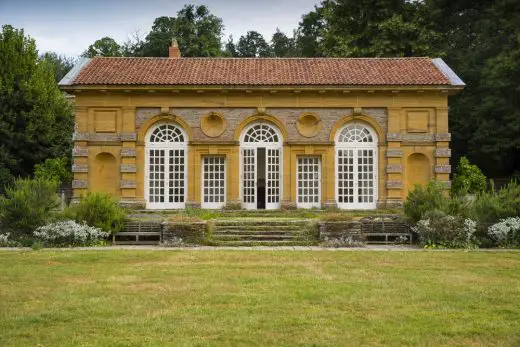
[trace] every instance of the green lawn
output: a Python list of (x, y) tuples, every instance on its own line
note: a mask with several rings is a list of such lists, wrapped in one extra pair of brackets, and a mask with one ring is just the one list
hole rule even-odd
[(157, 251), (111, 250), (105, 251), (54, 251), (0, 252), (0, 346), (138, 346), (269, 346), (422, 345), (520, 345), (520, 252), (383, 252), (371, 251), (337, 252), (315, 251)]

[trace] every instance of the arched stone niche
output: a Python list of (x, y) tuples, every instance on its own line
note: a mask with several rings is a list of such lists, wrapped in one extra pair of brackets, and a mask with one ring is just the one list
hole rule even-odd
[(101, 192), (110, 194), (116, 197), (119, 196), (119, 173), (120, 171), (118, 167), (116, 158), (110, 153), (103, 152), (96, 155), (93, 161), (92, 169), (89, 172), (91, 183), (89, 186), (91, 192)]

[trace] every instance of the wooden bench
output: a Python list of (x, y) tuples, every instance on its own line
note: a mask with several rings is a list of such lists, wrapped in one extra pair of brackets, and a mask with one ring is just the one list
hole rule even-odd
[(162, 227), (161, 223), (153, 221), (133, 221), (125, 223), (124, 227), (122, 231), (113, 235), (112, 241), (114, 245), (158, 245), (162, 240)]

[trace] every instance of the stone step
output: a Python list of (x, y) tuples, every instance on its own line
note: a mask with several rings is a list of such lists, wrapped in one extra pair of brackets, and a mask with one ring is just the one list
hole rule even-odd
[(243, 220), (237, 219), (230, 220), (214, 220), (212, 224), (216, 227), (227, 226), (252, 226), (250, 227), (259, 226), (288, 226), (297, 227), (306, 226), (311, 222), (308, 220), (296, 220), (274, 219), (247, 219)]
[(224, 234), (222, 235), (231, 234), (246, 234), (257, 235), (261, 234), (268, 235), (303, 235), (301, 229), (283, 229), (276, 227), (277, 228), (261, 229), (254, 229), (232, 228), (215, 229), (211, 232), (215, 235)]
[(229, 240), (305, 240), (305, 238), (299, 235), (294, 235), (272, 234), (221, 234), (217, 235), (214, 235), (210, 238), (213, 240), (222, 240), (220, 241)]
[(210, 240), (207, 244), (213, 246), (239, 247), (246, 247), (265, 246), (269, 247), (292, 246), (309, 246), (316, 245), (316, 242), (306, 241), (284, 240), (279, 240), (275, 241), (273, 240), (269, 241), (249, 240), (242, 240), (240, 241), (236, 240), (230, 241)]
[(303, 230), (306, 226), (296, 225), (218, 225), (213, 228), (213, 230), (218, 231), (234, 231), (238, 232), (243, 231), (293, 231), (297, 232)]

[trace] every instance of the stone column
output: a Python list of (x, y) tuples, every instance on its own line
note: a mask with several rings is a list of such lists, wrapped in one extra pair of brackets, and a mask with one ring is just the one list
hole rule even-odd
[[(120, 136), (121, 140), (120, 161), (121, 165), (120, 166), (120, 195), (121, 199), (120, 201), (122, 205), (138, 208), (144, 207), (144, 201), (139, 201), (136, 199), (137, 173), (137, 154), (136, 147), (137, 135), (135, 132), (135, 107), (123, 107), (122, 114), (122, 126)], [(140, 170), (142, 173), (143, 168)]]

